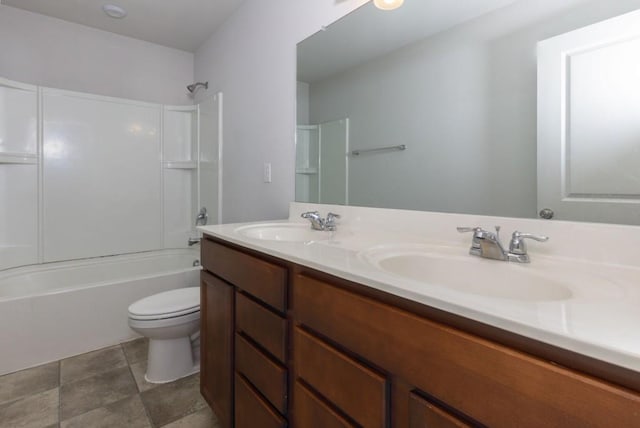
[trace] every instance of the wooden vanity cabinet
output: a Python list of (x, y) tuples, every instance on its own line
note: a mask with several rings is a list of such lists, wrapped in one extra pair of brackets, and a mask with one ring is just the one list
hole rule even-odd
[[(640, 427), (640, 395), (636, 393), (558, 366), (518, 351), (430, 320), (406, 310), (346, 289), (334, 283), (303, 274), (294, 276), (292, 295), (293, 316), (296, 333), (293, 339), (295, 377), (305, 379), (305, 364), (299, 349), (308, 346), (298, 333), (301, 329), (323, 338), (336, 349), (355, 360), (365, 361), (392, 382), (409, 386), (404, 388), (392, 388), (391, 407), (393, 427), (452, 426), (531, 427)], [(377, 422), (365, 425), (350, 409), (331, 399), (324, 386), (318, 391), (327, 403), (332, 403), (362, 426), (379, 426)], [(317, 379), (333, 379), (333, 369), (327, 366), (323, 372), (314, 374)], [(335, 388), (346, 388), (346, 382), (336, 383)], [(296, 411), (296, 396), (292, 410)]]
[[(592, 360), (578, 360), (584, 357), (469, 320), (310, 269), (207, 237), (203, 240), (202, 307), (202, 393), (220, 419), (223, 428), (268, 427), (319, 428), (348, 427), (446, 428), (453, 427), (640, 427), (640, 374)], [(571, 369), (550, 361), (560, 361)]]
[(288, 292), (288, 268), (205, 236), (202, 241), (201, 308), (201, 393), (219, 418), (222, 428), (267, 427), (287, 427), (288, 399), (288, 327), (286, 315)]

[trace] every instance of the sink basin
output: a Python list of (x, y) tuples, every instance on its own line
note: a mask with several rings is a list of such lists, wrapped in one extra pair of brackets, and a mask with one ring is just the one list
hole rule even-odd
[(573, 293), (564, 283), (545, 276), (539, 271), (535, 271), (530, 264), (519, 264), (502, 262), (474, 257), (469, 255), (426, 246), (414, 245), (416, 246), (384, 246), (366, 250), (360, 253), (361, 258), (380, 270), (407, 279), (458, 291), (488, 297), (537, 302), (565, 300), (571, 298)]
[(238, 228), (234, 231), (246, 237), (259, 240), (289, 242), (311, 242), (330, 239), (331, 233), (329, 232), (312, 230), (308, 224), (300, 223), (261, 223)]

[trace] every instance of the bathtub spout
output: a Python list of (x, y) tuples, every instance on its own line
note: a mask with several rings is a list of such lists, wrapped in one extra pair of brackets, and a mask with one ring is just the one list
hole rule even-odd
[(189, 237), (188, 244), (190, 247), (194, 245), (199, 244), (201, 240), (200, 238), (190, 238)]

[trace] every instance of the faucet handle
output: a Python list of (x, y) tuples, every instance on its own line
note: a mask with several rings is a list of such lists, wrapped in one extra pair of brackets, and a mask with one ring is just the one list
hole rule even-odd
[(457, 231), (460, 233), (466, 233), (473, 232), (475, 237), (478, 235), (483, 235), (481, 234), (487, 233), (487, 231), (481, 227), (457, 227)]
[(325, 222), (325, 230), (330, 231), (335, 231), (337, 227), (336, 224), (336, 219), (338, 219), (342, 217), (338, 214), (334, 214), (336, 213), (329, 212), (327, 215)]
[(195, 222), (196, 226), (201, 225), (206, 225), (208, 222), (208, 213), (206, 207), (201, 207), (196, 218)]
[(472, 232), (473, 234), (472, 242), (471, 247), (471, 251), (480, 251), (480, 240), (485, 238), (489, 232), (480, 227), (457, 227), (457, 231), (460, 233), (468, 233)]
[(457, 227), (457, 231), (460, 233), (466, 233), (473, 232), (473, 237), (474, 239), (479, 238), (485, 238), (490, 232), (487, 231), (481, 227)]
[(529, 233), (525, 233), (517, 231), (513, 231), (512, 237), (509, 248), (509, 252), (516, 255), (526, 255), (527, 253), (526, 245), (524, 239), (532, 239), (541, 242), (545, 242), (549, 240), (549, 237), (541, 235), (537, 235)]
[(311, 224), (311, 228), (315, 230), (324, 230), (325, 226), (325, 222), (321, 217), (318, 211), (309, 211), (311, 212), (306, 212), (301, 214), (301, 217), (309, 220)]
[(308, 218), (319, 217), (320, 215), (318, 211), (308, 211), (310, 212), (305, 212), (301, 214), (301, 217), (304, 218)]

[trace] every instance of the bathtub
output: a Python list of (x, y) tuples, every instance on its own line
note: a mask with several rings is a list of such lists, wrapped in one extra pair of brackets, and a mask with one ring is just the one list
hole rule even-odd
[(128, 326), (128, 306), (139, 298), (170, 289), (199, 285), (199, 267), (193, 267), (194, 261), (200, 259), (197, 250), (168, 250), (39, 265), (11, 269), (0, 271), (0, 375), (116, 344), (138, 337)]

